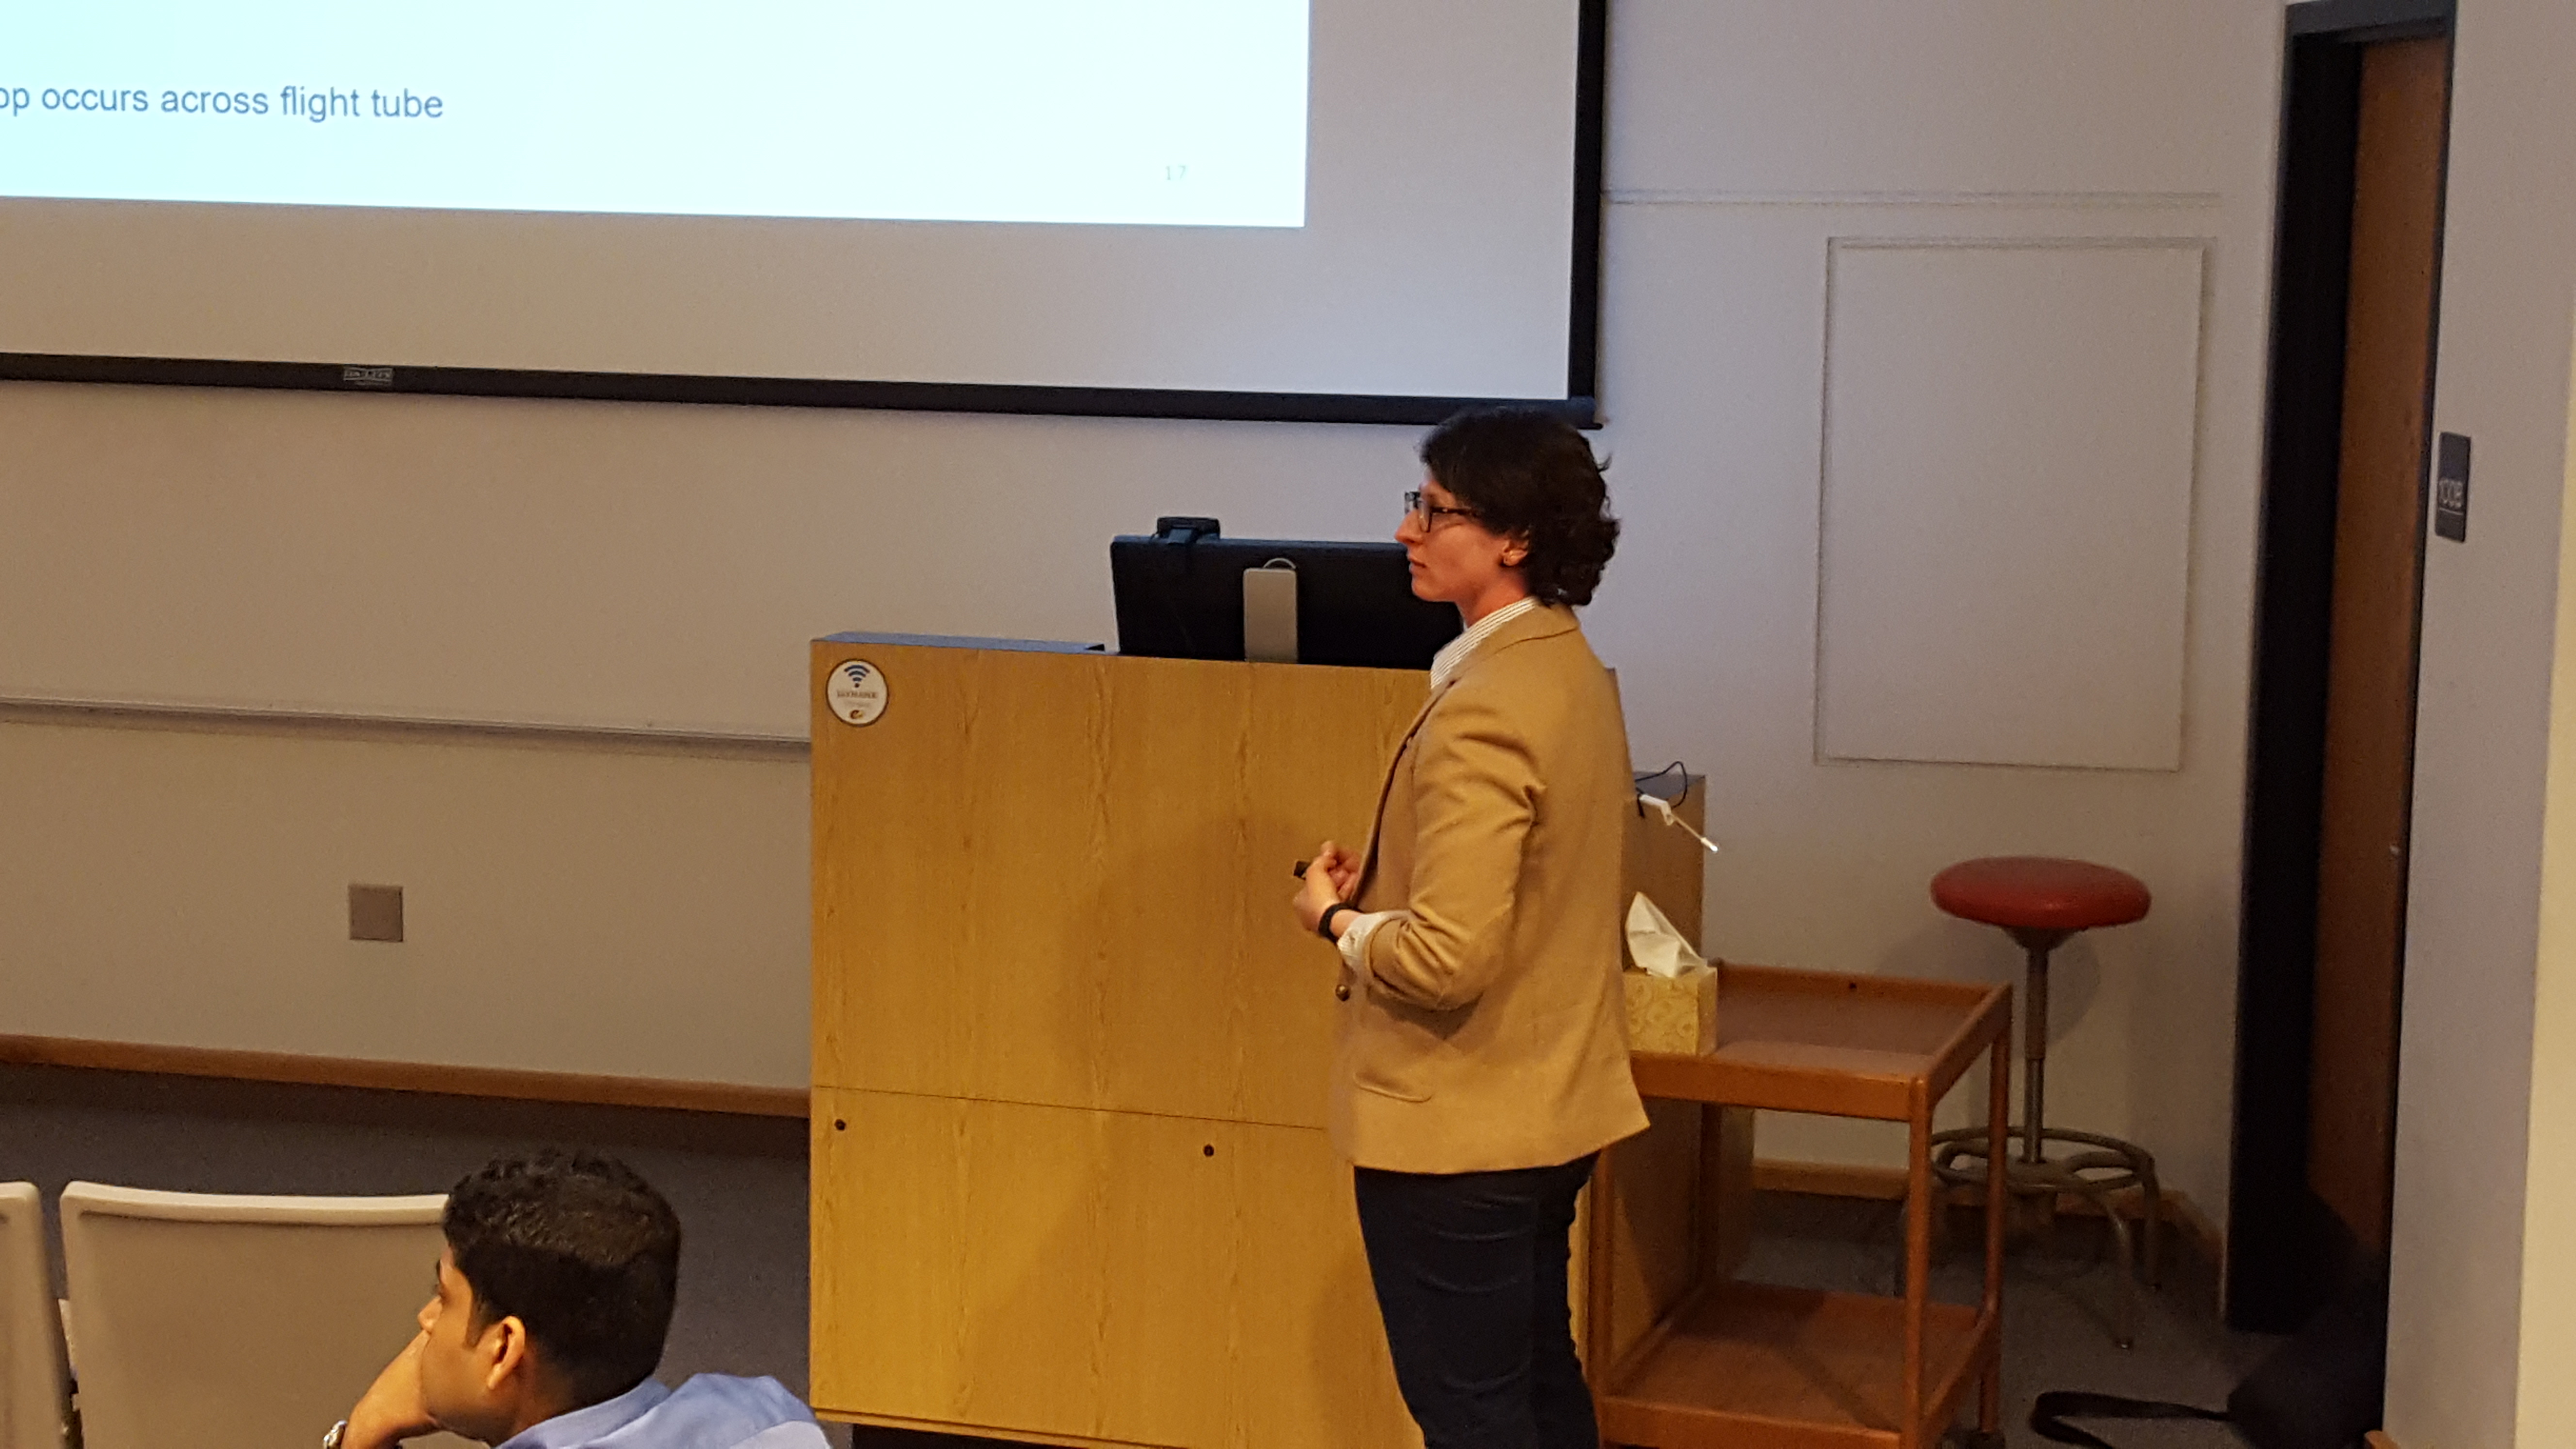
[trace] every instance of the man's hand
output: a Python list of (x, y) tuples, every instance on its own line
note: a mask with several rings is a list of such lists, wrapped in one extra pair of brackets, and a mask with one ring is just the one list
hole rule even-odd
[(402, 1439), (428, 1434), (439, 1427), (428, 1414), (422, 1398), (420, 1364), (428, 1333), (418, 1333), (378, 1376), (349, 1415), (349, 1425), (341, 1449), (390, 1449)]
[(1347, 899), (1347, 892), (1356, 885), (1361, 861), (1329, 840), (1322, 843), (1306, 870), (1302, 885), (1295, 899), (1295, 907), (1301, 924), (1309, 933), (1318, 929), (1323, 911)]

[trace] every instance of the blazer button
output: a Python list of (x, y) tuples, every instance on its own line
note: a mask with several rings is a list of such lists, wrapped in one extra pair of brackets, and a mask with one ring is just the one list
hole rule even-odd
[(1350, 989), (1347, 983), (1338, 983), (1335, 988), (1334, 993), (1337, 1000), (1347, 1002), (1350, 998)]

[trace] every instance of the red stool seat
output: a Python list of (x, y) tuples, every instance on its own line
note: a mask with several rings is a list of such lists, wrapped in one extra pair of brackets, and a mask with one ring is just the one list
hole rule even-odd
[(2040, 857), (1989, 857), (1961, 862), (1940, 872), (1931, 883), (1931, 895), (1940, 909), (1956, 917), (2009, 929), (2072, 932), (2133, 922), (2147, 915), (2151, 897), (2144, 883), (2123, 871), (2078, 860)]
[[(2021, 1138), (2021, 1151), (2004, 1169), (2013, 1192), (2037, 1199), (2044, 1219), (2064, 1193), (2082, 1194), (2100, 1206), (2119, 1248), (2123, 1297), (2113, 1339), (2124, 1349), (2134, 1341), (2138, 1281), (2126, 1213), (2134, 1211), (2143, 1240), (2143, 1278), (2150, 1286), (2159, 1280), (2161, 1192), (2150, 1153), (2122, 1139), (2045, 1125), (2044, 1116), (2050, 955), (2074, 933), (2138, 921), (2149, 911), (2150, 894), (2142, 882), (2123, 871), (2079, 860), (2041, 857), (1991, 857), (1960, 862), (1940, 872), (1930, 884), (1934, 903), (1950, 915), (2005, 929), (2025, 952), (2025, 994), (2022, 999), (2024, 1117), (2019, 1125), (2005, 1125), (2002, 1134)], [(1947, 1186), (1977, 1189), (1988, 1179), (1993, 1123), (1935, 1134), (1932, 1170)], [(2048, 1143), (2072, 1144), (2081, 1150), (2050, 1156)], [(2133, 1188), (2140, 1202), (2133, 1210), (2120, 1205)]]

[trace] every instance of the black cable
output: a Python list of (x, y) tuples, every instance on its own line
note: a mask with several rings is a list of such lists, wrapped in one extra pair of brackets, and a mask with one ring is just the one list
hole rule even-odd
[[(1660, 770), (1632, 775), (1633, 783), (1639, 794), (1646, 793), (1647, 785), (1679, 772), (1682, 782), (1682, 790), (1668, 802), (1677, 807), (1689, 798), (1692, 778), (1684, 762), (1677, 759)], [(1641, 819), (1645, 813), (1643, 801), (1631, 801)]]

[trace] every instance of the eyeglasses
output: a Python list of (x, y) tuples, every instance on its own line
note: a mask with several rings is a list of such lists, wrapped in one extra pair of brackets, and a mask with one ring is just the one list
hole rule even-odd
[(1407, 513), (1421, 519), (1426, 530), (1437, 526), (1441, 517), (1450, 516), (1472, 520), (1480, 516), (1475, 510), (1468, 508), (1438, 505), (1427, 502), (1422, 490), (1411, 490), (1403, 495)]

